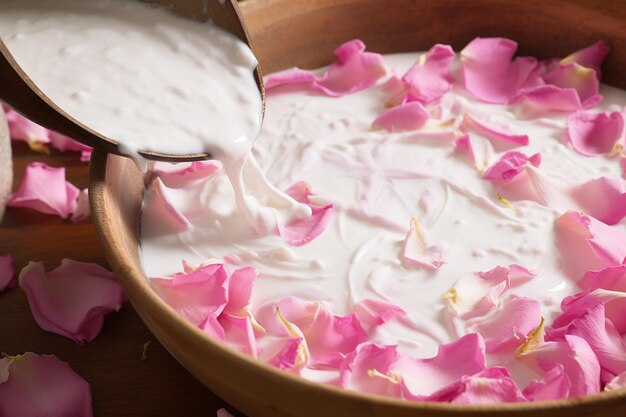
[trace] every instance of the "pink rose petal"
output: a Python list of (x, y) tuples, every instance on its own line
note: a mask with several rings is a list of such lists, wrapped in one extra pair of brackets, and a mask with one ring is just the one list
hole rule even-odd
[(497, 180), (508, 181), (512, 179), (522, 172), (527, 164), (529, 163), (536, 167), (540, 166), (541, 160), (540, 154), (534, 154), (533, 156), (529, 157), (522, 153), (513, 151), (505, 153), (502, 157), (487, 169), (483, 175), (483, 178), (490, 180)]
[(50, 145), (61, 152), (74, 151), (83, 153), (86, 152), (91, 152), (92, 148), (88, 146), (74, 140), (64, 135), (51, 131), (49, 131)]
[(570, 210), (557, 219), (555, 224), (558, 249), (567, 269), (576, 276), (582, 276), (586, 271), (603, 269), (608, 266), (615, 266), (620, 265), (626, 256), (626, 233), (605, 224), (591, 217)]
[(13, 258), (9, 255), (4, 256), (0, 256), (0, 292), (7, 290), (15, 285), (15, 274), (13, 264)]
[(299, 69), (295, 69), (269, 76), (265, 82), (267, 92), (284, 85), (292, 85), (300, 89), (315, 91), (332, 97), (341, 96), (365, 89), (373, 85), (379, 79), (387, 74), (387, 69), (381, 54), (365, 52), (365, 44), (359, 40), (352, 40), (341, 45), (334, 51), (338, 60), (327, 69), (322, 76), (317, 76), (311, 72)]
[(253, 357), (257, 357), (257, 346), (252, 323), (249, 317), (240, 317), (223, 312), (217, 319), (224, 331), (224, 342), (229, 346), (241, 352)]
[(543, 80), (548, 84), (564, 89), (575, 89), (578, 95), (583, 108), (588, 108), (597, 104), (603, 99), (599, 92), (599, 81), (596, 73), (593, 69), (587, 68), (575, 63), (560, 66), (542, 76)]
[(216, 414), (216, 417), (234, 417), (234, 415), (233, 415), (225, 409), (223, 408), (222, 408), (218, 410)]
[(626, 188), (622, 179), (618, 178), (600, 177), (602, 178), (593, 179), (578, 186), (573, 187), (569, 193), (581, 209), (600, 221), (609, 225), (613, 225), (619, 223), (626, 215)]
[(393, 366), (399, 359), (401, 355), (398, 350), (398, 346), (383, 346), (370, 343), (365, 343), (358, 346), (354, 352), (350, 353), (340, 365), (340, 384), (343, 388), (361, 392), (396, 397), (400, 397), (401, 393), (400, 380), (398, 376), (391, 373)]
[(79, 222), (86, 219), (90, 218), (90, 207), (89, 202), (88, 189), (86, 188), (81, 190), (77, 200), (77, 206), (75, 210), (71, 216), (71, 222)]
[(6, 113), (10, 136), (12, 141), (22, 141), (27, 143), (33, 150), (38, 151), (47, 150), (47, 146), (50, 142), (49, 131), (26, 118), (20, 114), (5, 106), (3, 106)]
[(465, 156), (472, 164), (472, 165), (476, 166), (476, 156), (469, 135), (466, 134), (459, 137), (455, 140), (455, 146), (454, 151), (456, 154)]
[(532, 369), (542, 372), (548, 373), (558, 364), (562, 365), (565, 373), (571, 385), (568, 396), (573, 397), (598, 392), (600, 388), (600, 365), (596, 356), (587, 342), (578, 336), (566, 335), (563, 341), (544, 342), (518, 353), (517, 358)]
[(463, 76), (466, 89), (477, 99), (488, 103), (501, 104), (507, 104), (516, 96), (519, 90), (523, 87), (537, 82), (539, 67), (535, 58), (527, 57), (521, 57), (513, 58), (517, 49), (517, 43), (511, 40), (500, 38), (474, 38), (461, 52), (461, 57)]
[(93, 417), (91, 391), (90, 386), (86, 381), (73, 371), (69, 365), (54, 356), (44, 355), (40, 356), (27, 351), (24, 355), (0, 358), (0, 370), (6, 370), (5, 378), (0, 378), (0, 416), (31, 417), (37, 416), (56, 417), (76, 416), (87, 417)]
[(417, 359), (404, 355), (399, 358), (391, 367), (390, 372), (400, 377), (403, 394), (406, 398), (417, 400), (438, 401), (449, 395), (450, 385), (455, 383), (465, 376), (473, 375), (485, 369), (485, 348), (481, 336), (475, 333), (470, 333), (451, 343), (440, 345), (437, 356), (426, 359)]
[(555, 319), (551, 327), (547, 329), (550, 338), (557, 339), (566, 334), (568, 327), (572, 322), (586, 313), (600, 303), (604, 305), (604, 311), (606, 316), (620, 333), (626, 332), (626, 318), (623, 314), (624, 308), (626, 308), (626, 292), (617, 291), (598, 288), (592, 291), (588, 290), (578, 294), (564, 298), (561, 304), (562, 314)]
[(33, 317), (42, 329), (65, 336), (82, 345), (86, 341), (91, 341), (99, 334), (103, 325), (104, 315), (120, 309), (125, 298), (123, 290), (115, 275), (106, 269), (96, 264), (79, 262), (68, 259), (64, 259), (58, 268), (46, 273), (42, 262), (32, 262), (23, 269), (19, 276), (19, 285), (26, 293)]
[(480, 316), (485, 314), (499, 304), (502, 294), (507, 291), (510, 285), (509, 268), (497, 267), (490, 271), (471, 274), (460, 278), (448, 292), (444, 296), (447, 302), (448, 308), (454, 315), (466, 320), (475, 317)]
[(504, 349), (509, 349), (513, 350), (521, 345), (532, 331), (537, 328), (541, 321), (541, 306), (539, 301), (531, 298), (523, 297), (513, 294), (511, 294), (501, 300), (500, 305), (485, 315), (468, 321), (467, 325), (470, 330), (481, 334), (484, 340), (487, 352), (491, 353), (500, 351)]
[(554, 367), (546, 372), (544, 376), (541, 380), (534, 380), (526, 386), (523, 392), (524, 394), (529, 400), (534, 401), (555, 400), (569, 397), (569, 393), (571, 388), (571, 384), (569, 378), (565, 372), (562, 364), (556, 363)]
[(493, 404), (528, 401), (519, 389), (517, 385), (512, 379), (508, 371), (504, 368), (498, 367), (493, 367), (471, 376), (464, 376), (449, 394), (451, 403), (468, 404)]
[(426, 54), (422, 56), (418, 62), (411, 67), (401, 79), (409, 86), (409, 91), (416, 99), (425, 104), (438, 100), (447, 92), (452, 88), (452, 79), (450, 73), (450, 67), (455, 57), (455, 54), (451, 47), (447, 45), (435, 44)]
[(607, 391), (614, 391), (620, 389), (622, 389), (626, 387), (626, 372), (625, 372), (616, 376), (610, 381), (605, 385), (604, 390)]
[(232, 273), (228, 283), (228, 301), (223, 311), (236, 315), (246, 309), (249, 305), (251, 301), (253, 286), (255, 281), (258, 276), (258, 272), (256, 268), (252, 267), (245, 267), (237, 270)]
[(268, 360), (268, 363), (282, 370), (289, 370), (300, 367), (302, 361), (301, 358), (304, 338), (299, 337), (287, 339), (280, 349), (273, 357)]
[(180, 163), (176, 164), (161, 162), (156, 162), (154, 166), (153, 171), (163, 182), (168, 188), (179, 188), (183, 187), (192, 181), (208, 178), (222, 168), (217, 161), (195, 161), (190, 163)]
[(578, 281), (578, 285), (582, 288), (586, 290), (592, 291), (596, 289), (603, 289), (622, 292), (626, 292), (626, 264), (623, 264), (615, 266), (610, 266), (600, 270), (594, 271), (587, 271), (581, 280)]
[(577, 63), (585, 67), (595, 70), (597, 74), (600, 74), (601, 66), (604, 60), (610, 51), (610, 49), (603, 41), (599, 41), (587, 47), (575, 52), (564, 58), (560, 62), (561, 65), (566, 65), (574, 63)]
[(495, 149), (500, 150), (520, 146), (525, 146), (529, 144), (529, 139), (527, 135), (519, 135), (510, 133), (507, 127), (503, 125), (497, 126), (492, 126), (480, 120), (474, 116), (468, 113), (465, 113), (462, 125), (463, 131), (472, 131), (489, 139), (492, 143)]
[(626, 345), (610, 320), (605, 319), (605, 309), (603, 303), (599, 303), (590, 309), (579, 317), (573, 320), (567, 327), (567, 334), (572, 334), (580, 337), (586, 341), (596, 355), (602, 369), (607, 371), (614, 375), (626, 372)]
[(302, 329), (311, 357), (313, 364), (318, 363), (327, 366), (338, 366), (342, 356), (351, 353), (361, 343), (367, 341), (368, 337), (360, 322), (354, 313), (343, 316), (338, 316), (333, 314), (327, 309), (322, 307), (311, 324), (307, 327)]
[(332, 218), (334, 211), (333, 205), (329, 205), (321, 207), (310, 205), (312, 212), (311, 216), (305, 219), (293, 221), (290, 225), (277, 225), (278, 234), (288, 243), (293, 246), (301, 246), (311, 241), (323, 233)]
[(419, 102), (416, 101), (410, 102), (388, 109), (371, 124), (374, 129), (384, 129), (391, 132), (406, 131), (419, 129), (431, 116), (427, 109)]
[(228, 276), (222, 264), (210, 264), (201, 267), (188, 274), (177, 274), (169, 278), (150, 278), (151, 285), (163, 300), (188, 321), (195, 325), (202, 323), (211, 314), (221, 314), (228, 300), (227, 284)]
[(515, 100), (521, 102), (525, 111), (530, 114), (536, 116), (549, 111), (569, 112), (579, 110), (583, 107), (577, 91), (573, 88), (561, 88), (550, 84), (537, 86), (532, 88), (522, 90), (519, 95)]
[(270, 334), (281, 337), (289, 337), (289, 332), (285, 329), (285, 325), (277, 313), (280, 312), (285, 320), (299, 329), (304, 329), (308, 328), (317, 316), (321, 308), (320, 304), (315, 302), (309, 302), (293, 296), (289, 296), (277, 301), (270, 302), (260, 307), (254, 316), (262, 327), (267, 330)]
[(509, 270), (510, 284), (511, 288), (525, 283), (537, 276), (537, 273), (526, 268), (520, 265), (515, 264), (511, 264), (508, 268)]
[(362, 324), (367, 324), (373, 326), (381, 325), (394, 318), (400, 316), (405, 316), (407, 312), (398, 306), (389, 302), (372, 299), (364, 299), (355, 304), (354, 308), (354, 312), (356, 316)]
[(422, 268), (436, 270), (446, 263), (444, 260), (445, 247), (440, 245), (428, 245), (425, 241), (425, 236), (417, 220), (412, 218), (410, 229), (406, 236), (402, 255), (405, 265), (417, 268)]
[(579, 111), (570, 115), (567, 120), (567, 138), (568, 142), (573, 149), (584, 156), (591, 156), (610, 153), (618, 141), (623, 137), (624, 131), (624, 116), (619, 112), (590, 113), (590, 112)]
[(65, 180), (65, 168), (54, 168), (39, 162), (34, 162), (27, 165), (25, 171), (23, 180), (18, 191), (12, 194), (7, 202), (7, 206), (14, 207), (26, 207), (44, 213), (57, 215), (63, 218), (69, 217), (75, 210), (77, 206), (77, 199), (80, 192), (78, 188)]
[[(181, 232), (192, 227), (191, 223), (187, 218), (174, 204), (176, 191), (181, 192), (177, 190), (166, 187), (164, 183), (157, 177), (151, 182), (150, 187), (145, 198), (142, 214), (143, 221), (148, 224), (154, 224), (153, 230), (172, 233)], [(149, 227), (144, 227), (144, 229), (152, 229)]]

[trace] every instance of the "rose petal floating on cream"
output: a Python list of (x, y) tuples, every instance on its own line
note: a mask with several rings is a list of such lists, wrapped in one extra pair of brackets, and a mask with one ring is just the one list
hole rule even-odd
[(450, 389), (448, 394), (451, 403), (466, 404), (495, 404), (505, 402), (523, 402), (528, 401), (511, 377), (509, 373), (505, 368), (497, 367), (492, 367), (471, 376), (464, 376), (457, 385)]
[(331, 220), (334, 212), (334, 208), (332, 204), (324, 206), (318, 206), (311, 204), (309, 197), (313, 194), (307, 184), (296, 183), (284, 192), (292, 197), (297, 201), (305, 204), (311, 208), (311, 215), (304, 219), (297, 219), (289, 224), (277, 224), (277, 231), (280, 236), (292, 246), (301, 246), (308, 243), (323, 233)]
[(44, 213), (57, 215), (63, 218), (67, 218), (76, 210), (77, 204), (77, 199), (81, 191), (65, 179), (65, 168), (54, 168), (40, 162), (34, 162), (27, 165), (25, 170), (24, 177), (19, 189), (14, 193), (10, 197), (7, 205), (11, 207), (22, 207), (29, 208)]
[(365, 51), (365, 44), (359, 40), (352, 40), (338, 47), (335, 51), (337, 61), (332, 65), (320, 77), (307, 70), (295, 69), (268, 76), (265, 82), (265, 90), (269, 92), (277, 87), (285, 85), (293, 85), (298, 88), (309, 89), (333, 97), (352, 93), (369, 87), (382, 77), (387, 74), (387, 68), (381, 55)]
[(529, 85), (535, 85), (539, 83), (539, 68), (536, 59), (531, 57), (521, 57), (513, 58), (517, 49), (517, 43), (511, 40), (502, 38), (476, 38), (467, 45), (461, 52), (461, 59), (463, 67), (464, 86), (476, 98), (487, 103), (506, 104), (515, 97), (520, 89)]
[(509, 132), (507, 126), (491, 126), (469, 113), (465, 113), (463, 119), (462, 128), (466, 131), (472, 131), (485, 137), (491, 140), (496, 149), (503, 149), (520, 146), (524, 146), (529, 144), (529, 137), (526, 135), (520, 135)]
[(531, 381), (526, 387), (523, 392), (526, 398), (532, 401), (552, 400), (568, 398), (571, 387), (571, 383), (568, 376), (566, 375), (562, 364), (557, 363), (553, 368), (547, 371), (542, 379)]
[(74, 372), (68, 364), (51, 355), (38, 355), (27, 351), (24, 355), (6, 356), (0, 359), (0, 416), (74, 416), (89, 417), (93, 416), (90, 384)]
[(372, 126), (375, 129), (384, 129), (391, 132), (412, 130), (417, 129), (423, 125), (431, 116), (427, 109), (418, 101), (415, 101), (402, 104), (387, 110), (379, 117), (373, 121)]
[(585, 67), (576, 63), (571, 64), (562, 65), (542, 76), (543, 80), (547, 83), (563, 89), (574, 89), (577, 93), (580, 101), (583, 108), (588, 108), (597, 104), (602, 101), (602, 97), (599, 92), (599, 80), (597, 74), (593, 69)]
[(15, 284), (15, 274), (13, 266), (13, 258), (9, 255), (4, 256), (0, 256), (0, 292), (4, 291), (9, 288), (13, 287)]
[(576, 63), (592, 69), (597, 72), (598, 76), (600, 74), (601, 66), (606, 57), (610, 51), (610, 49), (603, 41), (598, 41), (591, 45), (575, 52), (560, 60), (560, 65), (566, 65)]
[(70, 338), (81, 345), (85, 342), (90, 342), (99, 334), (102, 328), (105, 315), (120, 309), (125, 299), (123, 290), (115, 275), (106, 269), (96, 264), (80, 262), (64, 258), (60, 266), (49, 272), (45, 272), (42, 262), (30, 262), (19, 274), (19, 285), (25, 291), (34, 319), (42, 329)]
[(460, 278), (448, 292), (443, 296), (451, 313), (464, 319), (469, 319), (475, 317), (484, 315), (500, 303), (500, 297), (510, 288), (510, 273), (508, 268), (498, 267), (486, 272), (479, 272)]
[(579, 153), (586, 156), (591, 156), (610, 153), (614, 148), (620, 139), (623, 141), (624, 133), (624, 117), (622, 113), (618, 112), (613, 112), (593, 113), (581, 111), (570, 115), (567, 120), (567, 138), (568, 142), (573, 149)]
[(151, 183), (148, 191), (144, 209), (142, 215), (146, 217), (146, 221), (166, 225), (168, 230), (176, 232), (185, 230), (193, 226), (184, 214), (180, 212), (173, 203), (174, 197), (169, 195), (175, 193), (175, 190), (166, 187), (162, 180), (157, 177)]
[(524, 170), (525, 165), (529, 163), (536, 167), (540, 166), (541, 160), (541, 154), (536, 154), (529, 157), (520, 152), (507, 152), (495, 163), (487, 169), (483, 175), (483, 178), (490, 180), (502, 180), (507, 181), (512, 179)]
[(403, 261), (408, 265), (418, 268), (437, 269), (446, 263), (444, 259), (445, 250), (445, 246), (441, 245), (429, 245), (426, 243), (424, 233), (417, 219), (412, 218), (410, 229), (406, 236), (402, 256)]

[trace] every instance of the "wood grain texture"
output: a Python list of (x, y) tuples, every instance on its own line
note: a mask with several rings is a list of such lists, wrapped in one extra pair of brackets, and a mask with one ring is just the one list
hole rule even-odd
[[(42, 331), (32, 317), (24, 292), (19, 287), (0, 294), (0, 352), (15, 354), (31, 351), (41, 354), (54, 354), (71, 365), (73, 369), (91, 384), (95, 417), (131, 416), (166, 416), (213, 417), (218, 409), (227, 405), (203, 386), (177, 363), (147, 329), (129, 303), (125, 303), (121, 311), (106, 316), (103, 332), (93, 341), (81, 347), (64, 337)], [(75, 224), (50, 215), (41, 214), (28, 209), (8, 208), (4, 219), (0, 224), (0, 255), (12, 254), (18, 271), (30, 261), (44, 261), (48, 270), (57, 266), (64, 257), (108, 266), (90, 220)], [(35, 161), (42, 161), (52, 166), (65, 166), (69, 180), (79, 187), (86, 188), (88, 180), (88, 165), (80, 162), (78, 153), (43, 155), (30, 151), (24, 143), (14, 145), (15, 178), (14, 188), (20, 185), (26, 164)], [(141, 361), (143, 344), (151, 339), (147, 360)]]

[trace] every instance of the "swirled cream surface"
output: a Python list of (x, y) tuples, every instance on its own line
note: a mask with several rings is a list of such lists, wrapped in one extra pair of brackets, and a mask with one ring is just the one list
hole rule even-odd
[[(474, 163), (460, 151), (459, 137), (472, 120), (508, 131), (510, 135), (527, 135), (530, 143), (519, 150), (528, 155), (541, 154), (540, 169), (529, 163), (524, 169), (537, 188), (583, 182), (600, 177), (622, 178), (619, 158), (583, 156), (569, 148), (565, 138), (567, 113), (552, 113), (535, 118), (522, 107), (479, 103), (457, 84), (428, 110), (434, 115), (421, 128), (398, 132), (372, 128), (372, 124), (384, 111), (389, 98), (389, 74), (371, 88), (341, 97), (332, 97), (280, 87), (268, 95), (265, 123), (253, 151), (259, 166), (246, 166), (243, 173), (253, 183), (258, 180), (258, 168), (282, 191), (304, 181), (311, 191), (310, 203), (318, 207), (333, 206), (334, 213), (323, 233), (308, 243), (296, 247), (277, 234), (255, 235), (238, 208), (226, 175), (219, 165), (199, 181), (188, 166), (188, 182), (178, 183), (166, 174), (182, 167), (158, 165), (160, 186), (147, 193), (145, 208), (153, 207), (162, 196), (190, 223), (177, 229), (153, 211), (144, 211), (141, 228), (143, 264), (148, 277), (166, 277), (181, 271), (181, 259), (192, 265), (222, 261), (230, 271), (248, 265), (258, 269), (250, 309), (253, 316), (287, 296), (320, 303), (338, 316), (353, 313), (356, 303), (369, 299), (395, 304), (407, 313), (368, 330), (369, 341), (384, 345), (398, 345), (400, 350), (419, 358), (433, 357), (441, 344), (451, 342), (480, 326), (476, 321), (462, 319), (464, 298), (471, 300), (483, 289), (461, 284), (464, 276), (516, 264), (528, 270), (517, 280), (512, 272), (509, 293), (538, 300), (544, 321), (549, 324), (560, 312), (560, 300), (581, 290), (575, 285), (580, 276), (558, 250), (554, 225), (565, 209), (580, 210), (576, 205), (559, 209), (520, 197), (515, 200), (484, 177), (486, 169), (515, 146), (493, 144), (482, 129), (471, 129)], [(488, 364), (506, 365), (522, 388), (536, 375), (507, 355), (487, 352)], [(621, 111), (626, 100), (626, 92), (602, 85), (603, 102), (596, 110)], [(385, 62), (401, 74), (418, 60), (419, 54), (384, 55)], [(421, 246), (421, 253), (441, 262), (429, 266), (417, 265), (402, 255), (410, 244)], [(313, 379), (332, 380), (334, 372), (305, 369), (302, 374)], [(271, 338), (257, 334), (258, 356), (263, 357)], [(451, 71), (456, 82), (461, 77), (458, 59)], [(612, 228), (626, 232), (623, 221)], [(522, 342), (529, 334), (525, 331), (517, 336)]]
[(162, 8), (153, 7), (135, 0), (62, 0), (53, 2), (45, 0), (10, 0), (0, 2), (0, 37), (23, 70), (45, 94), (64, 111), (95, 131), (118, 142), (123, 152), (136, 157), (137, 149), (172, 154), (187, 154), (207, 152), (218, 158), (241, 158), (248, 153), (260, 129), (262, 117), (262, 101), (253, 73), (258, 63), (247, 45), (229, 33), (209, 23), (203, 23), (181, 18)]

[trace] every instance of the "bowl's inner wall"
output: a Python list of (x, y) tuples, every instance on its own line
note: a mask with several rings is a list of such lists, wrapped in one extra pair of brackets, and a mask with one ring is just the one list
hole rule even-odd
[(449, 44), (458, 52), (475, 37), (502, 36), (519, 42), (519, 54), (535, 56), (541, 59), (566, 56), (572, 52), (599, 40), (604, 41), (613, 48), (604, 66), (603, 82), (626, 89), (626, 3), (619, 1), (564, 0), (539, 1), (535, 0), (519, 1), (485, 0), (460, 1), (456, 0), (348, 0), (260, 1), (248, 0), (240, 3), (263, 71), (268, 73), (294, 66), (313, 68), (328, 64), (333, 60), (333, 49), (341, 43), (354, 38), (361, 38), (371, 51), (385, 53), (425, 51), (437, 43)]

